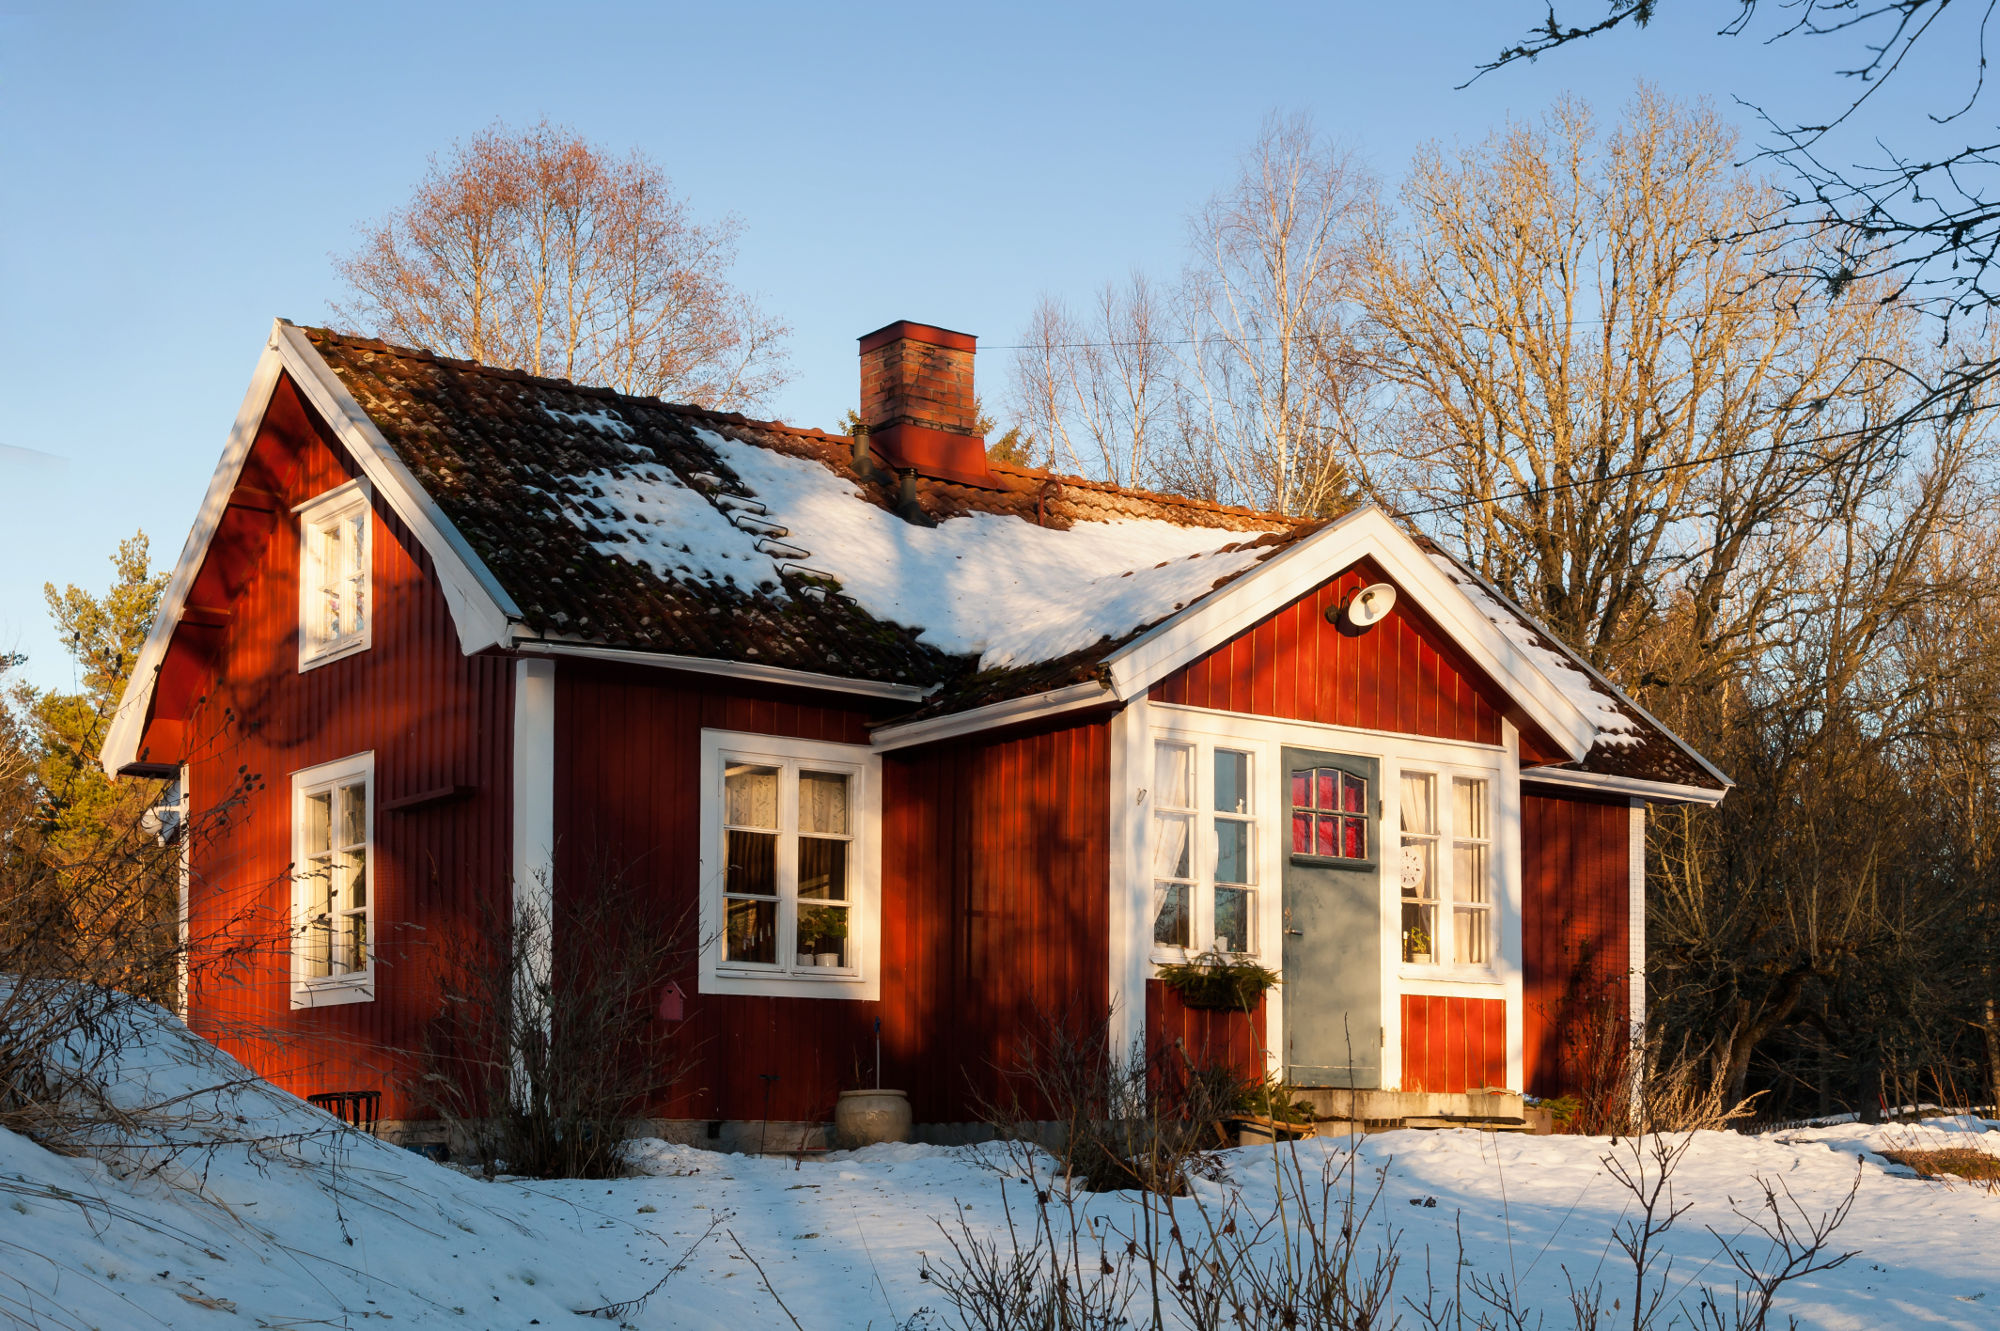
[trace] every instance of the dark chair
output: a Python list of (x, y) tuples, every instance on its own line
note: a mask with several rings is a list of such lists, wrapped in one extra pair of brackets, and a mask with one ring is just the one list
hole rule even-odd
[(378, 1123), (380, 1091), (368, 1090), (317, 1093), (307, 1096), (308, 1102), (362, 1131), (373, 1134)]

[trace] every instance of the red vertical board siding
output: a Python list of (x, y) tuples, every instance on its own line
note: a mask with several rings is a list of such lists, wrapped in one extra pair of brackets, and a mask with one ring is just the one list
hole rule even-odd
[[(512, 677), (508, 662), (464, 656), (427, 556), (378, 496), (373, 510), (371, 647), (301, 674), (297, 667), (299, 533), (288, 509), (351, 479), (351, 465), (287, 380), (281, 382), (245, 466), (241, 487), (265, 492), (230, 510), (190, 595), (190, 605), (228, 608), (231, 616), (221, 629), (181, 629), (170, 652), (179, 712), (159, 718), (184, 722), (186, 752), (148, 754), (154, 762), (186, 758), (197, 831), (190, 845), (190, 1024), (288, 1090), (380, 1089), (386, 1118), (418, 1113), (400, 1089), (431, 1007), (438, 941), (454, 922), (476, 917), (481, 899), (505, 898), (510, 871)], [(369, 750), (375, 754), (375, 834), (370, 884), (375, 906), (376, 996), (373, 1001), (294, 1012), (290, 1007), (288, 943), (292, 772)], [(381, 811), (388, 800), (446, 786), (470, 786), (469, 797), (395, 812)]]
[(1504, 695), (1406, 595), (1387, 617), (1368, 631), (1350, 634), (1325, 618), (1361, 587), (1387, 579), (1372, 563), (1363, 560), (1157, 684), (1150, 693), (1155, 701), (1352, 727), (1494, 744), (1500, 743)]
[[(689, 1070), (659, 1112), (671, 1117), (752, 1119), (769, 1117), (824, 1122), (840, 1090), (874, 1084), (874, 1024), (881, 1019), (882, 1083), (907, 1090), (918, 1122), (970, 1121), (999, 1089), (993, 1068), (1008, 1064), (1044, 1020), (1103, 1021), (1108, 996), (1108, 727), (1102, 721), (883, 754), (881, 849), (881, 1000), (701, 995), (692, 970), (680, 980), (688, 998), (680, 1042)], [(699, 742), (703, 727), (751, 730), (865, 744), (869, 712), (772, 702), (743, 687), (651, 670), (566, 662), (557, 671), (557, 776), (558, 876), (581, 874), (592, 856), (610, 856), (671, 906), (694, 910), (699, 871)]]
[(1625, 1022), (1629, 1004), (1630, 805), (1524, 786), (1522, 797), (1524, 1023), (1524, 1073), (1528, 1092), (1548, 1096), (1579, 1092), (1590, 1082), (1583, 1065), (1588, 1030), (1606, 1021)]
[(1504, 1000), (1405, 994), (1401, 999), (1403, 1091), (1456, 1094), (1489, 1087), (1504, 1087), (1508, 1078), (1505, 1038), (1506, 1005)]
[(1146, 981), (1146, 1039), (1148, 1063), (1155, 1076), (1172, 1077), (1182, 1075), (1190, 1062), (1195, 1068), (1227, 1067), (1241, 1078), (1263, 1080), (1267, 1066), (1266, 1007), (1261, 997), (1253, 1011), (1214, 1011), (1187, 1007), (1176, 992), (1157, 978)]

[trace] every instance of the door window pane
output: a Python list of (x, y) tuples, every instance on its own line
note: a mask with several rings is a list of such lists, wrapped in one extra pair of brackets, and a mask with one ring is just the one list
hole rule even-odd
[(1292, 845), (1294, 853), (1308, 853), (1324, 857), (1363, 860), (1369, 859), (1368, 822), (1368, 780), (1334, 768), (1316, 768), (1292, 772), (1291, 787), (1294, 804), (1315, 810), (1310, 817), (1293, 810)]

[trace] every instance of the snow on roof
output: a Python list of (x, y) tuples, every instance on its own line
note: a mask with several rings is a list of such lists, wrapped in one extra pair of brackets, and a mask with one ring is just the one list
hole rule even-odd
[(1606, 691), (1565, 652), (1552, 645), (1552, 637), (1539, 631), (1521, 611), (1500, 601), (1485, 584), (1447, 555), (1432, 553), (1433, 562), (1448, 575), (1488, 620), (1530, 657), (1544, 676), (1595, 726), (1598, 745), (1636, 746), (1643, 742), (1638, 722), (1624, 711), (1616, 697)]
[(598, 553), (643, 564), (662, 576), (726, 582), (785, 597), (780, 567), (801, 566), (830, 575), (870, 616), (915, 630), (922, 641), (953, 655), (976, 656), (982, 670), (1048, 662), (1165, 618), (1269, 553), (1244, 546), (1261, 533), (1138, 519), (1077, 523), (1062, 531), (1013, 517), (973, 511), (924, 528), (868, 502), (856, 484), (815, 460), (787, 455), (698, 427), (694, 434), (730, 468), (765, 509), (763, 520), (734, 518), (663, 466), (647, 466), (571, 477), (559, 492), (599, 496), (615, 509), (610, 519), (588, 520), (565, 498), (562, 511), (580, 528), (594, 527), (623, 539), (592, 542)]

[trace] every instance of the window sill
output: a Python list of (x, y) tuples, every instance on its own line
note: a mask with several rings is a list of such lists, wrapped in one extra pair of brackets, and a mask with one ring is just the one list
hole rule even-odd
[(326, 1007), (371, 1001), (375, 998), (373, 976), (359, 978), (308, 982), (294, 982), (291, 992), (291, 1007), (296, 1010)]
[(338, 648), (325, 650), (309, 655), (302, 654), (299, 661), (298, 669), (299, 673), (304, 673), (330, 663), (357, 655), (368, 650), (372, 644), (369, 637), (364, 635), (363, 639)]
[(728, 995), (872, 1000), (877, 996), (879, 986), (874, 978), (858, 970), (841, 970), (819, 975), (770, 969), (739, 969), (719, 967), (700, 976), (699, 992)]
[(1420, 980), (1451, 984), (1467, 984), (1499, 987), (1505, 985), (1505, 979), (1490, 968), (1476, 967), (1453, 967), (1399, 963), (1398, 972), (1399, 978), (1405, 980)]
[[(1198, 950), (1176, 947), (1165, 947), (1155, 944), (1149, 954), (1149, 963), (1155, 966), (1186, 964), (1204, 956), (1215, 955), (1206, 949)], [(1246, 952), (1232, 952), (1220, 954), (1229, 961), (1263, 964), (1260, 952), (1254, 950)]]

